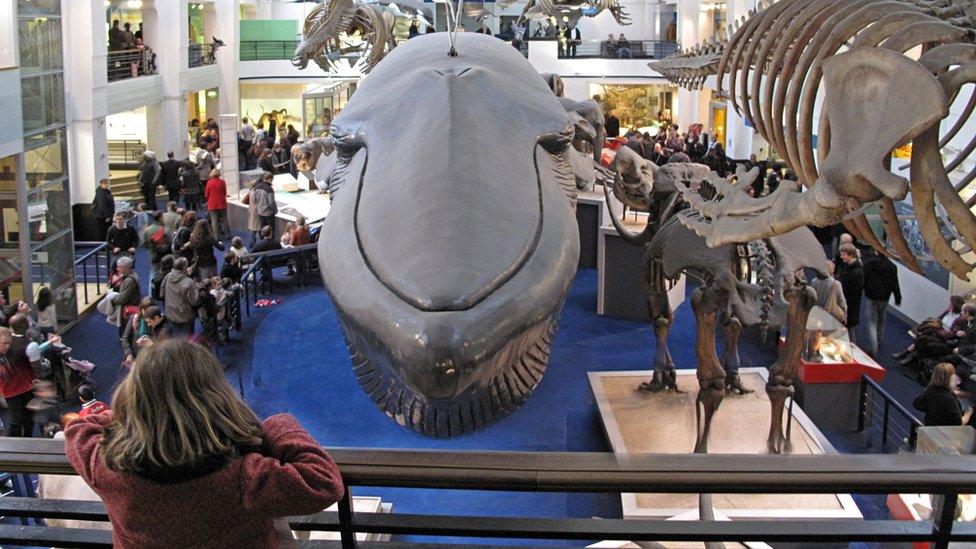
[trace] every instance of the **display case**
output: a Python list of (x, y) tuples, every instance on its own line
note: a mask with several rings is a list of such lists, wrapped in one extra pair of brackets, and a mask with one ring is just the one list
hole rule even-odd
[(810, 313), (807, 324), (807, 343), (801, 361), (801, 377), (804, 383), (846, 383), (859, 382), (861, 375), (866, 375), (879, 382), (884, 379), (885, 369), (855, 344), (850, 341), (846, 327), (822, 308), (815, 306)]
[(821, 307), (815, 306), (810, 312), (806, 328), (807, 332), (807, 343), (803, 357), (804, 361), (833, 364), (848, 363), (853, 360), (851, 345), (846, 327), (838, 320)]

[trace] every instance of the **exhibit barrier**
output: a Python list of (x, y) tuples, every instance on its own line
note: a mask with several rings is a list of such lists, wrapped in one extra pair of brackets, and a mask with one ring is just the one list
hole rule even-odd
[(110, 51), (107, 55), (107, 81), (112, 82), (142, 76), (157, 74), (155, 59), (157, 55), (149, 48), (118, 51)]
[(274, 281), (273, 272), (275, 268), (290, 266), (293, 270), (299, 286), (306, 286), (309, 274), (317, 268), (317, 243), (249, 255), (247, 259), (247, 269), (241, 277), (242, 290), (239, 297), (244, 301), (245, 312), (249, 317), (251, 304), (256, 298), (259, 293), (274, 293)]
[(598, 58), (615, 59), (622, 58), (645, 59), (663, 59), (675, 53), (678, 49), (677, 43), (668, 41), (628, 41), (625, 50), (617, 44), (606, 41), (589, 40), (575, 41), (570, 40), (560, 45), (558, 58)]
[(190, 44), (188, 48), (188, 64), (189, 68), (194, 68), (214, 64), (216, 63), (215, 54), (215, 50), (213, 44)]
[[(105, 242), (93, 242), (78, 241), (74, 242), (76, 256), (74, 263), (75, 282), (84, 285), (84, 304), (90, 304), (89, 289), (90, 281), (94, 280), (95, 290), (94, 296), (99, 297), (102, 292), (102, 262), (104, 257), (104, 276), (107, 284), (107, 279), (110, 268), (110, 256)], [(94, 272), (90, 274), (90, 267)]]
[[(823, 542), (931, 542), (936, 549), (946, 548), (950, 542), (976, 541), (976, 524), (954, 521), (958, 493), (976, 492), (976, 456), (892, 455), (643, 455), (623, 456), (610, 453), (520, 452), (457, 452), (392, 449), (330, 449), (348, 489), (336, 512), (326, 512), (288, 519), (293, 530), (339, 532), (342, 547), (356, 547), (355, 533), (362, 532), (439, 537), (575, 540), (581, 542), (607, 540), (660, 541), (747, 541), (812, 543)], [(386, 487), (446, 490), (462, 489), (510, 492), (607, 493), (635, 492), (642, 493), (859, 493), (863, 494), (924, 493), (948, 496), (934, 520), (910, 521), (845, 519), (721, 521), (508, 517), (402, 514), (355, 514), (350, 505), (351, 490), (363, 487)], [(0, 470), (16, 473), (75, 474), (64, 454), (63, 440), (1, 438), (0, 443)], [(0, 528), (0, 543), (68, 547), (108, 547), (112, 541), (110, 531), (2, 524)], [(50, 518), (107, 521), (102, 503), (13, 497), (1, 497), (0, 515), (36, 519)], [(338, 546), (340, 542), (312, 542), (301, 546)]]
[[(881, 447), (884, 452), (911, 452), (915, 450), (918, 428), (923, 426), (921, 421), (876, 382), (866, 375), (862, 375), (860, 385), (860, 393), (858, 423), (858, 432), (865, 433), (865, 444), (870, 450), (873, 446), (873, 436), (880, 434), (881, 440)], [(880, 423), (877, 422), (880, 415)]]
[(294, 55), (299, 43), (296, 39), (287, 41), (242, 41), (240, 44), (240, 61), (276, 60), (290, 60)]

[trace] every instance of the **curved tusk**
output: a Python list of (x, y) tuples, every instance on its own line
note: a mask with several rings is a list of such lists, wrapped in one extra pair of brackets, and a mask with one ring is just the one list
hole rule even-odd
[(651, 241), (654, 235), (650, 220), (641, 233), (635, 233), (624, 226), (621, 220), (618, 219), (610, 206), (612, 202), (609, 193), (608, 185), (604, 185), (604, 192), (607, 202), (607, 206), (613, 226), (617, 231), (620, 237), (630, 244), (642, 246)]

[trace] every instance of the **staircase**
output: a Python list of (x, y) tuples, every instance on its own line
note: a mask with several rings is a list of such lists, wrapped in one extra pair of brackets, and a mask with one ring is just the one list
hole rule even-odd
[(109, 175), (113, 196), (118, 200), (133, 200), (141, 198), (141, 192), (139, 188), (138, 177), (138, 170), (119, 170), (111, 170)]

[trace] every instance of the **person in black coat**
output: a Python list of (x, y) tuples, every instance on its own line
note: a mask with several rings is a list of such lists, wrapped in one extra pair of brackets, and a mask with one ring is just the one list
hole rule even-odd
[(611, 111), (605, 118), (605, 125), (606, 133), (608, 138), (614, 138), (619, 137), (620, 133), (620, 123), (618, 118)]
[(868, 335), (865, 350), (872, 356), (877, 356), (878, 347), (884, 339), (884, 329), (886, 313), (890, 298), (894, 296), (895, 305), (900, 307), (902, 299), (898, 277), (897, 267), (889, 258), (873, 249), (865, 250), (864, 271), (864, 294), (868, 299), (866, 315)]
[(167, 153), (167, 160), (160, 165), (162, 172), (163, 183), (168, 193), (168, 201), (179, 203), (181, 187), (180, 174), (181, 162), (174, 158), (175, 153), (171, 151)]
[(157, 210), (156, 190), (162, 175), (161, 169), (159, 164), (156, 160), (154, 151), (148, 150), (143, 153), (143, 157), (140, 163), (138, 180), (145, 203), (149, 210)]
[(109, 251), (114, 255), (126, 253), (133, 256), (139, 243), (139, 239), (138, 234), (135, 228), (127, 224), (122, 214), (118, 213), (114, 215), (114, 224), (108, 229), (106, 239)]
[[(934, 367), (931, 379), (925, 390), (913, 403), (914, 407), (925, 414), (922, 422), (927, 426), (959, 426), (964, 424), (964, 418), (960, 408), (959, 400), (951, 389), (952, 377), (955, 373), (955, 369), (951, 364), (939, 363)], [(971, 414), (971, 410), (966, 413), (966, 420)]]
[(92, 214), (95, 218), (97, 223), (99, 239), (105, 239), (115, 213), (115, 201), (110, 186), (109, 179), (105, 178), (99, 182), (92, 205)]
[(845, 244), (840, 249), (840, 258), (845, 266), (838, 276), (847, 303), (848, 311), (846, 325), (851, 343), (855, 343), (855, 329), (860, 319), (860, 306), (864, 285), (864, 270), (859, 258), (859, 251), (851, 244)]

